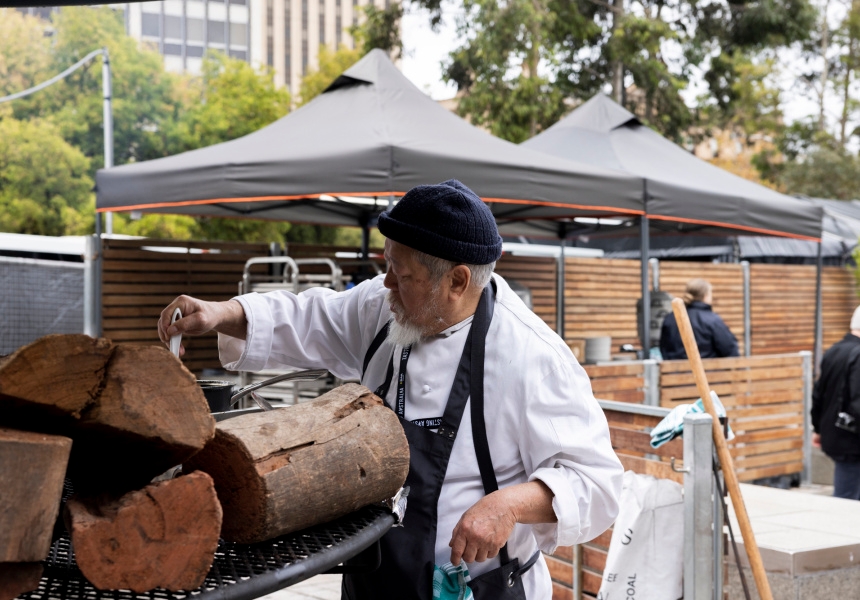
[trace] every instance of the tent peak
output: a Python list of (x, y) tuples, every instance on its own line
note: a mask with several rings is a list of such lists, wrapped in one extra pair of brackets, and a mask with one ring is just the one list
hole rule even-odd
[(343, 87), (355, 85), (368, 84), (372, 85), (381, 83), (387, 71), (397, 69), (383, 50), (376, 48), (369, 52), (357, 62), (345, 71), (322, 92), (327, 93)]
[(599, 92), (590, 99), (575, 109), (557, 124), (558, 128), (573, 127), (601, 132), (608, 132), (623, 126), (632, 125), (641, 125), (641, 121), (634, 114), (615, 102), (603, 93)]

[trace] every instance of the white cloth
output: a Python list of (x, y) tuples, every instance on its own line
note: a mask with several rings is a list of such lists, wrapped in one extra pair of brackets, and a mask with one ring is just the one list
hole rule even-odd
[[(516, 526), (508, 543), (511, 557), (526, 561), (538, 547), (545, 552), (590, 540), (605, 531), (617, 516), (623, 469), (611, 446), (606, 418), (592, 394), (589, 378), (565, 343), (523, 303), (500, 276), (494, 275), (497, 286), (496, 302), (485, 348), (485, 419), (492, 460), (500, 488), (539, 479), (554, 492), (553, 506), (558, 523)], [(344, 380), (359, 380), (364, 356), (375, 335), (391, 317), (382, 275), (342, 293), (316, 287), (297, 295), (285, 291), (238, 296), (248, 320), (247, 341), (219, 335), (219, 354), (226, 369), (253, 371), (282, 368), (326, 368)], [(469, 319), (413, 347), (407, 366), (405, 419), (440, 417), (443, 413), (471, 323)], [(467, 404), (454, 446), (438, 503), (436, 565), (450, 562), (450, 536), (461, 515), (484, 495), (472, 437), (470, 412)], [(551, 599), (551, 580), (543, 558), (522, 578), (529, 600)], [(381, 384), (393, 355), (390, 343), (381, 345), (369, 365), (363, 382), (372, 389)], [(473, 578), (499, 565), (498, 558), (467, 565)], [(392, 407), (397, 388), (393, 383), (386, 398)], [(400, 360), (396, 360), (393, 382), (397, 381)]]

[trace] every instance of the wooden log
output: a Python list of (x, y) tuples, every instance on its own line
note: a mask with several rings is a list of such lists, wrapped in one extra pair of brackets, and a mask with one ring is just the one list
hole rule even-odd
[(222, 513), (211, 477), (201, 471), (187, 475), (150, 485), (139, 491), (129, 493), (116, 500), (71, 498), (66, 505), (66, 518), (79, 567), (84, 576), (98, 589), (128, 589), (141, 594), (158, 587), (173, 591), (195, 589), (202, 584), (213, 562), (222, 521)]
[(214, 422), (203, 394), (191, 372), (164, 347), (113, 343), (105, 339), (94, 339), (84, 335), (50, 335), (20, 349), (0, 363), (0, 426), (64, 435), (75, 441), (69, 463), (69, 475), (78, 490), (100, 491), (107, 487), (116, 492), (138, 489), (160, 473), (182, 462), (201, 449), (214, 435)]
[(241, 415), (218, 423), (215, 439), (182, 467), (188, 469), (200, 469), (212, 475), (224, 512), (222, 535), (226, 540), (247, 543), (257, 542), (335, 519), (366, 505), (392, 497), (405, 481), (409, 466), (408, 442), (396, 415), (366, 388), (357, 384), (346, 384), (327, 393), (313, 401), (273, 411)]
[(0, 563), (0, 600), (12, 600), (20, 595), (38, 588), (41, 578), (43, 570), (42, 564), (37, 562), (29, 562), (25, 563)]
[(43, 560), (50, 550), (53, 530), (58, 515), (66, 469), (72, 441), (64, 437), (5, 429), (0, 429), (0, 562), (35, 562)]

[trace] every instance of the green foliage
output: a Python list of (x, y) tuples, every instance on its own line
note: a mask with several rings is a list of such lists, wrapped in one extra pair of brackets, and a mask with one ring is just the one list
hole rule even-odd
[(376, 48), (383, 50), (394, 60), (400, 58), (402, 51), (402, 41), (400, 37), (399, 23), (403, 16), (403, 5), (399, 2), (393, 2), (386, 8), (379, 8), (370, 3), (362, 7), (365, 17), (362, 23), (349, 28), (349, 32), (352, 36), (360, 57)]
[[(26, 16), (11, 8), (0, 8), (0, 96), (4, 96), (25, 90), (40, 82), (39, 77), (48, 67), (50, 60), (49, 52), (50, 40), (45, 34), (47, 25), (36, 17)], [(0, 111), (11, 108), (10, 104), (0, 105)]]
[(341, 46), (335, 53), (326, 46), (320, 46), (318, 57), (318, 70), (309, 70), (302, 79), (300, 90), (300, 106), (306, 104), (321, 93), (340, 75), (359, 60), (363, 54), (359, 51), (349, 49), (345, 46)]
[(185, 101), (187, 108), (181, 112), (175, 127), (170, 133), (172, 153), (203, 147), (238, 138), (253, 132), (277, 120), (289, 112), (290, 96), (287, 90), (275, 88), (271, 74), (267, 69), (257, 73), (247, 62), (228, 57), (221, 53), (211, 53), (204, 58), (202, 66), (202, 77), (189, 81)]
[(786, 163), (779, 171), (777, 180), (783, 188), (791, 193), (824, 198), (846, 200), (857, 198), (860, 187), (860, 158), (837, 148), (822, 146), (799, 159)]
[(11, 118), (0, 119), (0, 231), (45, 235), (64, 235), (67, 229), (82, 226), (78, 211), (83, 211), (94, 202), (91, 191), (93, 183), (88, 175), (89, 161), (81, 152), (64, 141), (54, 126), (41, 120), (21, 121)]
[[(114, 133), (114, 164), (120, 164), (163, 156), (168, 152), (163, 135), (165, 127), (175, 116), (179, 106), (175, 91), (175, 78), (164, 71), (161, 58), (156, 52), (139, 49), (137, 42), (125, 35), (121, 14), (109, 8), (65, 7), (52, 17), (55, 31), (49, 50), (48, 72), (42, 71), (40, 79), (45, 80), (61, 72), (98, 47), (108, 48), (112, 73), (112, 102)], [(97, 58), (62, 81), (15, 104), (15, 115), (20, 118), (42, 117), (55, 123), (64, 138), (91, 159), (91, 174), (104, 164), (102, 61)], [(31, 52), (39, 49), (30, 45)]]

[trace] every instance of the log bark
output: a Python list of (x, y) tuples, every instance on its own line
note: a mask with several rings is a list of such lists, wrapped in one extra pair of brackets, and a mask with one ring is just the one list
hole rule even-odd
[(57, 519), (63, 489), (64, 477), (73, 440), (63, 437), (0, 428), (0, 562), (35, 562), (43, 560), (50, 550), (54, 525)]
[(0, 425), (69, 436), (75, 441), (69, 463), (69, 475), (78, 490), (91, 491), (107, 488), (119, 492), (140, 488), (157, 475), (182, 462), (200, 450), (214, 436), (214, 420), (209, 413), (208, 404), (194, 377), (177, 358), (160, 346), (116, 344), (82, 335), (50, 335), (22, 348), (0, 362)]
[(223, 539), (250, 544), (341, 517), (369, 504), (391, 498), (405, 482), (409, 467), (408, 443), (397, 416), (364, 386), (348, 384), (331, 391), (313, 401), (278, 410), (241, 415), (218, 423), (214, 440), (184, 465), (184, 469), (199, 469), (212, 475), (224, 512)]
[(66, 503), (66, 518), (79, 567), (84, 576), (98, 589), (128, 589), (140, 594), (156, 588), (164, 588), (171, 591), (196, 589), (201, 585), (210, 569), (218, 543), (222, 514), (211, 477), (204, 473), (198, 472), (147, 486), (142, 490), (129, 493), (116, 500), (74, 497)]
[(39, 585), (43, 571), (43, 567), (41, 563), (28, 562), (30, 563), (0, 563), (0, 600), (11, 600), (22, 594), (37, 589)]

